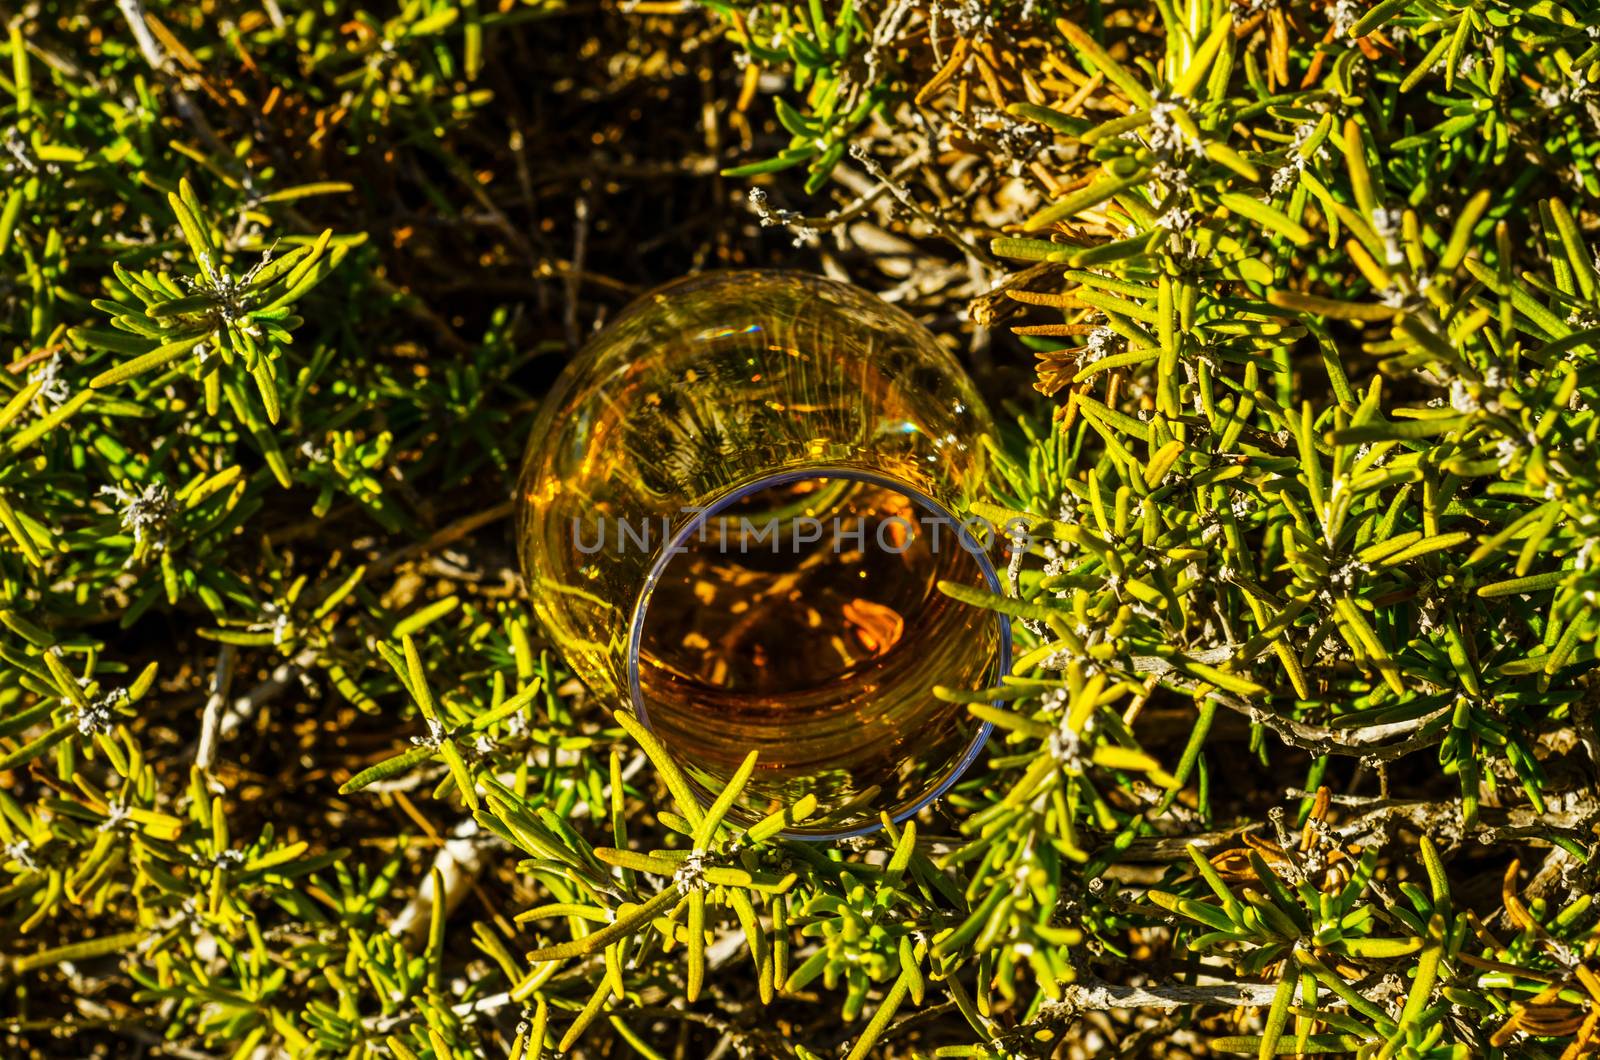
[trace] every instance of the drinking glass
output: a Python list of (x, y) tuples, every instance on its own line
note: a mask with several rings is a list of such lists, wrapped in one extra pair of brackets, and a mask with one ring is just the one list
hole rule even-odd
[(719, 792), (752, 748), (759, 762), (730, 817), (750, 822), (812, 793), (819, 807), (788, 835), (832, 839), (872, 831), (883, 818), (904, 819), (941, 794), (977, 755), (990, 729), (958, 703), (934, 695), (936, 685), (967, 693), (992, 686), (1009, 667), (1010, 629), (1004, 617), (941, 593), (941, 580), (998, 592), (989, 536), (961, 517), (983, 482), (990, 417), (957, 360), (907, 314), (858, 289), (815, 276), (770, 271), (708, 273), (669, 284), (635, 300), (569, 364), (537, 417), (519, 481), (517, 535), (526, 585), (539, 620), (572, 669), (607, 703), (628, 707), (659, 737), (702, 797)]

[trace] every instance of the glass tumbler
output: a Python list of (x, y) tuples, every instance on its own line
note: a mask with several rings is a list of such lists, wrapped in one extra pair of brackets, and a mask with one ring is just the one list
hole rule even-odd
[(961, 516), (985, 477), (983, 437), (993, 424), (960, 364), (907, 314), (860, 290), (814, 276), (772, 271), (709, 273), (669, 284), (635, 300), (569, 364), (537, 417), (518, 486), (517, 535), (524, 577), (537, 617), (572, 669), (605, 701), (631, 709), (662, 741), (708, 802), (754, 748), (759, 762), (730, 817), (750, 822), (813, 793), (819, 806), (787, 834), (825, 839), (860, 834), (912, 814), (943, 792), (978, 753), (989, 729), (958, 703), (934, 695), (936, 685), (969, 692), (992, 686), (1009, 667), (1010, 630), (1003, 616), (953, 599), (937, 588), (942, 580), (998, 591), (988, 536)]

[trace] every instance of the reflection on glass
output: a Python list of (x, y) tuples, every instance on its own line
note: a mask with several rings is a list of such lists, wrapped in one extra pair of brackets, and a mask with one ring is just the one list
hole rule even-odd
[(745, 271), (707, 275), (669, 285), (639, 299), (580, 353), (548, 399), (530, 440), (519, 489), (518, 535), (524, 572), (537, 615), (570, 665), (601, 697), (634, 710), (660, 737), (702, 791), (719, 789), (752, 748), (760, 763), (733, 817), (752, 820), (812, 792), (821, 807), (794, 835), (835, 836), (872, 829), (882, 813), (903, 819), (944, 789), (976, 754), (987, 731), (963, 707), (934, 697), (935, 685), (972, 691), (992, 684), (1008, 663), (1009, 631), (1003, 620), (938, 592), (940, 579), (993, 589), (997, 584), (989, 558), (957, 518), (983, 477), (981, 437), (993, 427), (956, 361), (908, 316), (863, 292), (812, 276)]

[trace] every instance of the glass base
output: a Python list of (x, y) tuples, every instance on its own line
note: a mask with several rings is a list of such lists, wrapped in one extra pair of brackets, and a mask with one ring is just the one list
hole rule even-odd
[(765, 475), (728, 490), (677, 528), (656, 556), (632, 613), (626, 668), (633, 710), (667, 746), (707, 803), (754, 748), (758, 765), (729, 819), (750, 824), (813, 793), (820, 809), (785, 836), (821, 840), (867, 834), (882, 826), (881, 814), (903, 821), (943, 793), (975, 758), (991, 730), (965, 707), (936, 697), (935, 686), (973, 692), (991, 686), (1010, 670), (1010, 626), (1005, 617), (955, 600), (938, 590), (940, 580), (1000, 591), (999, 579), (984, 545), (947, 508), (915, 488), (873, 470), (820, 464)]

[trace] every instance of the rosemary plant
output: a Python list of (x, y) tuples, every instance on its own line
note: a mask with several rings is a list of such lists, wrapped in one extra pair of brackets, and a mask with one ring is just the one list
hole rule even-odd
[[(0, 1052), (7, 1056), (681, 1057), (1476, 1056), (1582, 1057), (1600, 1051), (1599, 738), (1594, 677), (1600, 619), (1600, 262), (1600, 12), (1576, 2), (883, 0), (570, 6), (559, 0), (407, 0), (395, 5), (40, 0), (7, 6), (0, 142)], [(976, 513), (1012, 530), (1003, 594), (946, 589), (1011, 616), (1022, 649), (997, 689), (949, 695), (998, 728), (987, 753), (935, 807), (867, 838), (825, 846), (782, 838), (814, 809), (807, 797), (748, 827), (726, 817), (755, 759), (707, 806), (645, 727), (574, 683), (534, 630), (509, 543), (510, 488), (533, 408), (561, 362), (629, 295), (694, 267), (784, 262), (851, 277), (916, 313), (965, 352), (1012, 426), (992, 444), (994, 494)]]

